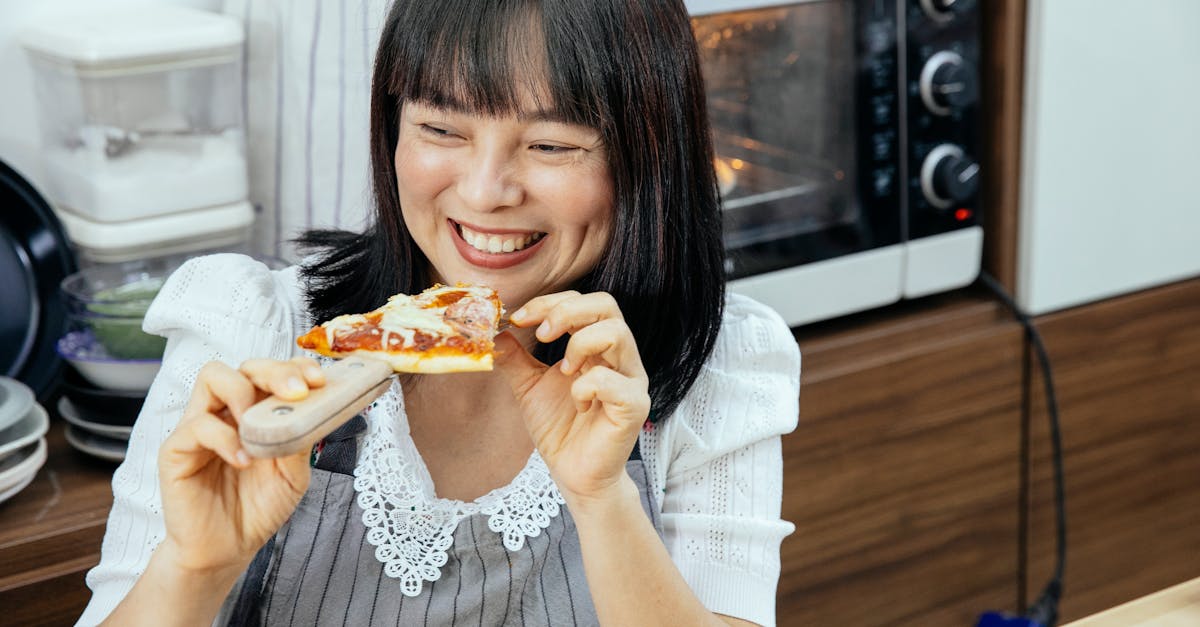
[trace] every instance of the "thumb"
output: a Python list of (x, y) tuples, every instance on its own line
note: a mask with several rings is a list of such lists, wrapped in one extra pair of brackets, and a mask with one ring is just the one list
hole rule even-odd
[(509, 332), (505, 331), (495, 337), (495, 363), (500, 374), (505, 377), (517, 398), (522, 398), (536, 383), (548, 368), (539, 361)]

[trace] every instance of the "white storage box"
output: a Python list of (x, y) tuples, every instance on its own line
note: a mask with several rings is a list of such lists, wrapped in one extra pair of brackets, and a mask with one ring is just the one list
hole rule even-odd
[(23, 33), (22, 41), (33, 67), (46, 162), (47, 192), (56, 205), (98, 222), (117, 222), (237, 202), (246, 199), (247, 190), (242, 103), (242, 24), (233, 17), (169, 5), (145, 5), (63, 15)]
[(240, 246), (248, 242), (254, 218), (253, 206), (245, 200), (227, 205), (179, 212), (119, 223), (98, 222), (61, 209), (55, 210), (82, 262), (103, 263), (115, 263), (178, 254)]

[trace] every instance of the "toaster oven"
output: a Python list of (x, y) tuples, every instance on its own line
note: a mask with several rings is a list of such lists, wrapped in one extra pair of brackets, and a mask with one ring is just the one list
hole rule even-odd
[(777, 2), (766, 0), (687, 0), (704, 72), (722, 201), (726, 272), (732, 289), (771, 305), (793, 326), (965, 286), (979, 274), (982, 245), (979, 198), (979, 13), (975, 0), (821, 0)]

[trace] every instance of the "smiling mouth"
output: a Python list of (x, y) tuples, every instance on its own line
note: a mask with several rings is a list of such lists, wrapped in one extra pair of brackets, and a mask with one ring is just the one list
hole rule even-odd
[(473, 248), (482, 252), (495, 254), (516, 252), (525, 249), (543, 238), (546, 234), (541, 232), (523, 233), (489, 234), (475, 231), (461, 224), (454, 222), (455, 226), (463, 240)]

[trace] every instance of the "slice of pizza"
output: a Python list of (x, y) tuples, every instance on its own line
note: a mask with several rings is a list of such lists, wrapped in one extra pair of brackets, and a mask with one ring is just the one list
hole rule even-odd
[(414, 373), (446, 373), (492, 370), (494, 341), (504, 306), (492, 288), (459, 284), (453, 286), (436, 285), (415, 296), (400, 294), (390, 297), (386, 304), (370, 313), (341, 315), (314, 328), (297, 339), (298, 346), (326, 356), (338, 358), (354, 355), (384, 360), (397, 372)]

